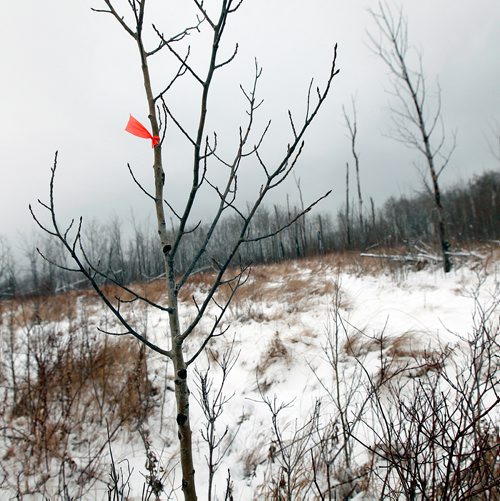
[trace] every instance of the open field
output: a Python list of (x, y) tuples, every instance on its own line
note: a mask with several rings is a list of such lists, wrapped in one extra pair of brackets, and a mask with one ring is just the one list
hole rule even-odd
[[(497, 248), (482, 248), (445, 276), (437, 265), (415, 266), (345, 253), (255, 267), (245, 285), (237, 292), (225, 317), (226, 334), (213, 340), (196, 364), (191, 392), (198, 402), (192, 404), (196, 472), (204, 499), (209, 481), (207, 436), (222, 437), (213, 451), (213, 499), (328, 499), (326, 492), (349, 499), (387, 499), (397, 491), (404, 493), (411, 469), (417, 495), (423, 478), (433, 479), (434, 499), (470, 499), (471, 491), (498, 500), (500, 469), (498, 435), (500, 384), (498, 379), (500, 256)], [(7, 499), (19, 493), (23, 499), (107, 499), (108, 491), (124, 486), (122, 499), (140, 499), (145, 481), (151, 494), (163, 486), (159, 499), (181, 499), (172, 372), (165, 359), (142, 348), (132, 339), (106, 335), (96, 329), (118, 330), (92, 293), (83, 291), (48, 297), (35, 297), (1, 302), (1, 353), (0, 384), (4, 405), (0, 413), (0, 497)], [(168, 321), (153, 309), (124, 302), (123, 313), (142, 325), (142, 332), (162, 346), (168, 346)], [(206, 275), (194, 275), (180, 294), (184, 318), (196, 315), (195, 299), (207, 285)], [(137, 285), (150, 300), (161, 302), (161, 282)], [(211, 313), (189, 340), (188, 351), (198, 350)], [(456, 497), (437, 497), (445, 485)], [(231, 293), (223, 287), (219, 292), (221, 301)], [(210, 429), (210, 408), (216, 416)]]

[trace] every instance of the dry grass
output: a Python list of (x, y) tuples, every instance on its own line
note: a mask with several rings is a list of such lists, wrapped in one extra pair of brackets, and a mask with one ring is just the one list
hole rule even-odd
[[(240, 321), (246, 321), (251, 320), (259, 322), (271, 321), (283, 318), (287, 315), (303, 311), (309, 307), (312, 301), (325, 296), (332, 297), (336, 293), (338, 286), (324, 270), (321, 274), (313, 270), (324, 265), (319, 262), (300, 260), (261, 266), (253, 269), (248, 280), (236, 293), (232, 299), (231, 311), (234, 318)], [(225, 303), (233, 293), (230, 285), (223, 285), (219, 290), (216, 297), (218, 302)]]
[(357, 331), (347, 337), (343, 344), (342, 349), (349, 357), (359, 358), (365, 356), (371, 352), (376, 352), (380, 351), (380, 339), (363, 334), (362, 331)]
[[(104, 342), (86, 346), (74, 346), (68, 345), (56, 347), (56, 353), (49, 354), (43, 359), (39, 355), (33, 369), (37, 374), (29, 380), (27, 375), (18, 381), (17, 401), (11, 411), (12, 418), (29, 417), (32, 412), (38, 413), (43, 406), (57, 405), (63, 398), (72, 404), (77, 402), (84, 402), (86, 414), (93, 415), (92, 419), (102, 420), (105, 416), (103, 407), (94, 401), (96, 396), (102, 401), (106, 400), (113, 409), (112, 414), (124, 424), (130, 423), (144, 412), (142, 401), (156, 392), (147, 377), (146, 370), (145, 350), (134, 340), (126, 340)], [(52, 412), (46, 409), (48, 415), (56, 415), (58, 411)]]
[[(124, 429), (132, 431), (149, 416), (154, 407), (154, 398), (157, 392), (148, 377), (145, 350), (132, 340), (121, 340), (117, 342), (90, 342), (83, 338), (64, 342), (49, 337), (50, 342), (44, 344), (41, 352), (33, 352), (30, 371), (18, 376), (15, 386), (4, 402), (3, 420), (6, 427), (10, 430), (4, 441), (5, 449), (2, 460), (9, 463), (9, 470), (18, 472), (18, 478), (24, 478), (27, 484), (42, 486), (54, 472), (50, 466), (75, 468), (80, 483), (95, 481), (100, 447), (104, 446), (108, 437), (102, 435), (102, 430), (108, 428), (112, 434)], [(40, 478), (40, 471), (47, 471), (47, 479)]]
[(447, 353), (447, 348), (435, 349), (424, 346), (425, 333), (414, 331), (408, 331), (396, 336), (386, 337), (368, 336), (359, 331), (351, 335), (344, 341), (342, 349), (348, 356), (358, 359), (362, 359), (371, 353), (377, 354), (381, 359), (381, 370), (385, 379), (390, 379), (395, 376), (420, 377), (429, 372), (436, 372), (443, 368)]
[(294, 344), (303, 344), (307, 346), (311, 346), (313, 343), (313, 339), (317, 338), (317, 333), (310, 329), (305, 328), (300, 334), (297, 334), (293, 336), (289, 339), (290, 342)]
[(215, 272), (201, 272), (190, 276), (185, 285), (180, 290), (178, 295), (178, 299), (182, 302), (186, 302), (191, 300), (192, 295), (199, 291), (207, 291), (211, 287), (216, 276)]
[(245, 450), (241, 456), (240, 462), (243, 466), (243, 478), (251, 478), (255, 476), (257, 468), (262, 461), (262, 457), (260, 452), (261, 446), (259, 446), (252, 449)]
[[(370, 257), (361, 257), (359, 251), (342, 251), (314, 257), (256, 266), (252, 270), (250, 278), (233, 299), (235, 305), (239, 302), (240, 310), (244, 310), (242, 303), (246, 301), (252, 303), (260, 302), (287, 301), (293, 310), (299, 310), (304, 301), (317, 296), (333, 295), (336, 291), (336, 285), (332, 280), (325, 278), (340, 272), (347, 272), (359, 275), (373, 275), (389, 274), (398, 278), (404, 277), (409, 270), (416, 269), (416, 264), (408, 264)], [(18, 325), (30, 318), (45, 321), (57, 322), (74, 315), (78, 297), (97, 304), (99, 300), (95, 291), (89, 289), (58, 294), (51, 296), (28, 297), (2, 301), (5, 310), (16, 311), (19, 316)], [(484, 259), (460, 257), (455, 258), (457, 266), (472, 259), (472, 266), (492, 270), (500, 260), (500, 246), (493, 244), (474, 244), (461, 246), (462, 251), (474, 253)], [(180, 291), (178, 297), (181, 302), (190, 302), (193, 294), (207, 291), (212, 284), (215, 277), (214, 272), (203, 272), (192, 275)], [(164, 303), (165, 279), (158, 279), (149, 282), (129, 284), (129, 288), (155, 302)], [(120, 297), (124, 302), (133, 299), (130, 294), (114, 285), (104, 285), (103, 290), (109, 298)], [(388, 248), (378, 247), (372, 252), (395, 255), (405, 255), (408, 251), (406, 247)], [(219, 290), (219, 298), (223, 300), (230, 296), (230, 287), (226, 285)], [(255, 315), (258, 321), (259, 312), (250, 312), (249, 318)], [(228, 270), (227, 277), (233, 272)]]
[[(399, 262), (389, 261), (372, 257), (365, 257), (360, 255), (360, 251), (341, 251), (343, 252), (331, 253), (313, 260), (319, 259), (321, 262), (321, 270), (326, 266), (338, 272), (347, 272), (359, 275), (377, 275), (396, 272), (398, 270), (409, 267), (409, 266)], [(389, 249), (383, 248), (377, 248), (375, 252), (383, 254), (390, 254), (401, 255), (406, 253), (408, 250), (402, 247)]]
[[(66, 321), (77, 317), (79, 305), (83, 302), (87, 308), (94, 307), (99, 307), (101, 300), (93, 289), (83, 289), (50, 295), (44, 295), (21, 297), (1, 301), (2, 312), (15, 312), (14, 325), (21, 328), (28, 322), (37, 323)], [(152, 301), (162, 303), (161, 299), (164, 293), (164, 281), (156, 280), (151, 282), (130, 284), (127, 287), (138, 294)], [(125, 303), (131, 301), (134, 296), (118, 286), (109, 284), (102, 287), (102, 291), (115, 305), (118, 298)], [(139, 304), (143, 305), (145, 303), (135, 302), (130, 304), (134, 307)], [(0, 318), (0, 322), (4, 319)]]
[(268, 370), (270, 366), (278, 362), (282, 362), (283, 361), (287, 362), (290, 360), (290, 356), (286, 347), (283, 343), (278, 332), (276, 332), (273, 337), (265, 353), (261, 357), (256, 369), (257, 375), (263, 375)]
[(386, 355), (391, 361), (394, 370), (399, 370), (404, 369), (404, 375), (410, 377), (421, 377), (430, 372), (437, 372), (443, 369), (446, 358), (448, 353), (447, 348), (430, 348), (424, 346), (425, 333), (415, 331), (407, 331), (399, 336), (388, 340), (387, 346)]
[[(322, 275), (343, 272), (348, 272), (362, 275), (399, 274), (415, 268), (415, 265), (375, 258), (361, 256), (359, 251), (344, 251), (330, 253), (318, 256), (256, 266), (252, 269), (251, 278), (243, 289), (246, 293), (237, 295), (240, 300), (245, 296), (252, 299), (275, 300), (281, 293), (292, 295), (299, 293), (311, 295), (323, 295), (335, 292), (335, 284), (322, 278)], [(91, 288), (58, 294), (1, 301), (8, 310), (17, 309), (22, 304), (25, 316), (38, 314), (42, 321), (59, 321), (65, 319), (74, 307), (77, 298), (84, 297), (91, 301), (98, 301), (97, 294)], [(489, 269), (497, 265), (500, 260), (500, 246), (494, 243), (460, 244), (460, 250), (473, 254), (470, 258), (464, 257), (455, 258), (458, 266), (465, 261), (474, 261), (473, 265)], [(179, 293), (179, 300), (183, 302), (191, 300), (192, 294), (198, 291), (206, 291), (212, 284), (215, 277), (214, 272), (200, 272), (191, 276)], [(165, 279), (161, 278), (148, 282), (131, 284), (127, 286), (152, 301), (161, 302), (165, 292)], [(125, 301), (132, 299), (131, 295), (117, 286), (108, 284), (102, 287), (105, 294), (111, 298), (119, 297)], [(372, 251), (380, 254), (403, 255), (408, 253), (408, 249), (402, 246), (390, 248), (378, 247)], [(280, 287), (269, 287), (270, 283), (278, 283)], [(228, 270), (227, 276), (231, 275), (232, 271)], [(307, 277), (302, 275), (305, 270)], [(474, 254), (481, 257), (473, 257)]]
[(423, 335), (423, 333), (416, 331), (407, 331), (396, 337), (387, 339), (386, 353), (390, 358), (397, 359), (414, 358), (423, 352), (422, 343), (421, 339)]
[[(63, 294), (10, 299), (2, 302), (3, 310), (12, 315), (11, 320), (16, 328), (26, 325), (27, 322), (35, 323), (50, 322), (59, 322), (75, 316), (77, 299), (82, 294), (75, 292), (69, 292)], [(2, 314), (1, 322), (5, 322), (5, 318)]]

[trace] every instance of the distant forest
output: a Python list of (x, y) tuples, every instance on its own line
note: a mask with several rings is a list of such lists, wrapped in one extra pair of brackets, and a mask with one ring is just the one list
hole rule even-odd
[[(434, 246), (437, 242), (435, 208), (431, 193), (423, 193), (412, 196), (391, 197), (380, 208), (376, 208), (371, 199), (363, 204), (370, 207), (360, 215), (355, 201), (343, 205), (335, 217), (312, 210), (292, 225), (287, 226), (304, 207), (289, 204), (262, 208), (253, 221), (249, 236), (254, 240), (242, 247), (233, 260), (234, 266), (282, 261), (287, 259), (312, 256), (337, 251), (360, 251), (384, 247), (411, 246), (419, 242)], [(104, 274), (122, 284), (152, 280), (161, 276), (163, 272), (162, 255), (157, 236), (152, 230), (134, 226), (132, 237), (125, 241), (118, 221), (107, 224), (91, 224), (85, 231), (86, 253), (91, 263), (103, 273), (102, 282), (107, 282)], [(452, 248), (468, 242), (482, 242), (500, 239), (500, 172), (490, 171), (477, 176), (468, 182), (458, 184), (444, 191), (443, 202)], [(34, 250), (29, 254), (29, 267), (20, 270), (5, 239), (0, 239), (0, 298), (22, 295), (51, 294), (89, 286), (78, 274), (51, 265), (48, 261), (68, 266), (65, 254), (47, 236), (41, 235), (39, 247), (46, 261)], [(216, 269), (232, 239), (236, 239), (242, 222), (237, 214), (225, 219), (218, 228), (199, 269), (194, 272)], [(208, 228), (201, 224), (188, 235), (178, 256), (178, 271), (184, 272), (200, 242), (205, 238)], [(274, 235), (264, 241), (259, 236)]]

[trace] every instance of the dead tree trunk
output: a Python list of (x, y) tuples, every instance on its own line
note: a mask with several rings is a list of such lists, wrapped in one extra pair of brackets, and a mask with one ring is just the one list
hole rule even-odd
[(355, 102), (353, 98), (352, 103), (352, 120), (348, 115), (344, 106), (343, 109), (344, 118), (349, 132), (349, 136), (351, 144), (351, 151), (353, 156), (356, 175), (357, 190), (358, 198), (358, 210), (360, 243), (362, 246), (365, 242), (365, 226), (363, 214), (363, 202), (360, 179), (359, 160), (359, 154), (356, 148), (357, 130), (357, 118)]
[[(392, 109), (395, 129), (394, 139), (410, 147), (417, 149), (424, 157), (431, 180), (431, 189), (436, 209), (438, 230), (443, 261), (444, 272), (449, 272), (452, 266), (449, 241), (439, 185), (439, 177), (449, 162), (452, 153), (455, 147), (455, 136), (451, 147), (447, 153), (442, 152), (446, 138), (442, 124), (441, 105), (441, 93), (438, 85), (437, 103), (433, 112), (429, 114), (427, 102), (426, 86), (420, 54), (418, 54), (418, 65), (417, 70), (411, 69), (409, 61), (409, 51), (407, 31), (407, 22), (401, 10), (396, 17), (386, 3), (379, 3), (377, 11), (369, 10), (379, 30), (380, 38), (370, 37), (375, 52), (384, 62), (394, 77), (394, 93), (399, 101), (399, 109)], [(441, 124), (441, 137), (434, 141), (437, 146), (433, 146), (431, 139), (435, 136), (437, 124)], [(438, 157), (442, 159), (440, 165), (436, 165)]]
[(350, 163), (346, 162), (346, 213), (345, 211), (346, 229), (347, 249), (351, 249), (351, 241), (350, 210), (349, 177), (349, 164)]

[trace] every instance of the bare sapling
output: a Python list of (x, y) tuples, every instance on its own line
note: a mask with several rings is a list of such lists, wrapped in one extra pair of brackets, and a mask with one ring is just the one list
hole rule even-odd
[[(214, 500), (214, 481), (215, 475), (233, 442), (236, 437), (237, 430), (230, 431), (228, 424), (221, 432), (219, 425), (224, 408), (234, 395), (225, 395), (224, 390), (228, 376), (238, 360), (239, 353), (234, 353), (234, 338), (229, 347), (220, 356), (217, 352), (207, 351), (208, 367), (204, 370), (195, 369), (197, 377), (196, 385), (198, 390), (197, 400), (205, 417), (204, 428), (200, 431), (203, 441), (207, 444), (208, 450), (206, 457), (208, 472), (208, 480), (207, 497), (208, 501)], [(209, 373), (213, 365), (220, 374), (217, 382), (215, 376)], [(209, 361), (212, 357), (214, 362)]]
[[(124, 336), (132, 336), (151, 350), (171, 360), (175, 377), (176, 417), (184, 499), (192, 501), (197, 499), (190, 413), (189, 368), (215, 337), (223, 335), (227, 329), (223, 318), (235, 294), (248, 277), (248, 266), (234, 268), (239, 251), (247, 244), (270, 238), (288, 228), (331, 192), (329, 191), (312, 202), (274, 231), (261, 234), (252, 226), (252, 221), (267, 196), (285, 182), (295, 167), (303, 151), (305, 134), (327, 98), (334, 78), (339, 72), (336, 66), (336, 47), (324, 85), (315, 87), (312, 79), (307, 91), (303, 117), (299, 119), (288, 112), (290, 138), (282, 150), (281, 159), (271, 165), (260, 150), (270, 130), (270, 120), (260, 131), (256, 131), (255, 118), (263, 103), (257, 96), (258, 83), (262, 76), (262, 68), (255, 61), (253, 81), (249, 87), (240, 86), (243, 100), (246, 104), (246, 122), (239, 127), (232, 157), (228, 157), (229, 148), (220, 148), (217, 134), (209, 134), (206, 127), (210, 110), (217, 114), (217, 109), (208, 105), (214, 77), (234, 60), (238, 52), (237, 44), (229, 56), (221, 57), (220, 50), (229, 19), (241, 8), (242, 1), (222, 0), (209, 7), (202, 1), (194, 0), (190, 4), (197, 14), (195, 23), (177, 33), (167, 35), (154, 23), (151, 27), (145, 22), (147, 0), (128, 1), (129, 12), (120, 12), (114, 0), (103, 0), (103, 7), (92, 9), (113, 18), (128, 35), (137, 48), (138, 64), (142, 77), (152, 135), (161, 138), (153, 150), (154, 193), (149, 193), (139, 182), (130, 166), (129, 171), (138, 186), (152, 202), (156, 215), (158, 244), (162, 249), (164, 277), (164, 294), (160, 300), (154, 301), (124, 283), (110, 270), (103, 271), (89, 257), (82, 234), (82, 218), (64, 226), (57, 217), (55, 194), (57, 153), (51, 171), (49, 201), (39, 203), (49, 216), (49, 223), (44, 223), (30, 207), (33, 217), (42, 229), (60, 243), (73, 264), (63, 268), (84, 275), (115, 319), (121, 330), (106, 333)], [(165, 140), (172, 126), (180, 133), (191, 151), (184, 164), (191, 163), (190, 185), (181, 210), (165, 199), (165, 188), (169, 183), (164, 167), (169, 152)], [(215, 271), (202, 300), (192, 300), (196, 311), (194, 318), (184, 317), (177, 296), (193, 274), (208, 262)], [(168, 317), (169, 329), (168, 337), (147, 336), (126, 312), (136, 302), (155, 309)], [(190, 121), (174, 112), (174, 102), (169, 100), (172, 90), (187, 78), (197, 90), (191, 101), (199, 100), (195, 127), (184, 125)], [(211, 243), (216, 230), (225, 215), (237, 215), (238, 235), (228, 243), (223, 259), (211, 259)], [(262, 183), (253, 201), (245, 204), (238, 192), (238, 176), (242, 168), (249, 164), (261, 171)], [(202, 190), (212, 190), (217, 201), (207, 226), (202, 227), (194, 218), (193, 209)], [(186, 38), (205, 30), (211, 35), (211, 44), (206, 61), (201, 65), (192, 59), (190, 46), (185, 46)], [(173, 61), (170, 76), (162, 82), (154, 82), (151, 66), (158, 52), (169, 54)], [(191, 261), (179, 272), (177, 261), (182, 246), (189, 236), (198, 233), (198, 246)], [(127, 298), (109, 292), (101, 286), (104, 281), (114, 284)], [(213, 172), (214, 165), (226, 171), (224, 182), (216, 181)], [(222, 285), (230, 290), (222, 303), (217, 301), (216, 292)], [(204, 334), (201, 339), (192, 335), (205, 317)], [(176, 222), (171, 231), (167, 224), (170, 216)], [(150, 47), (153, 35), (157, 41)]]

